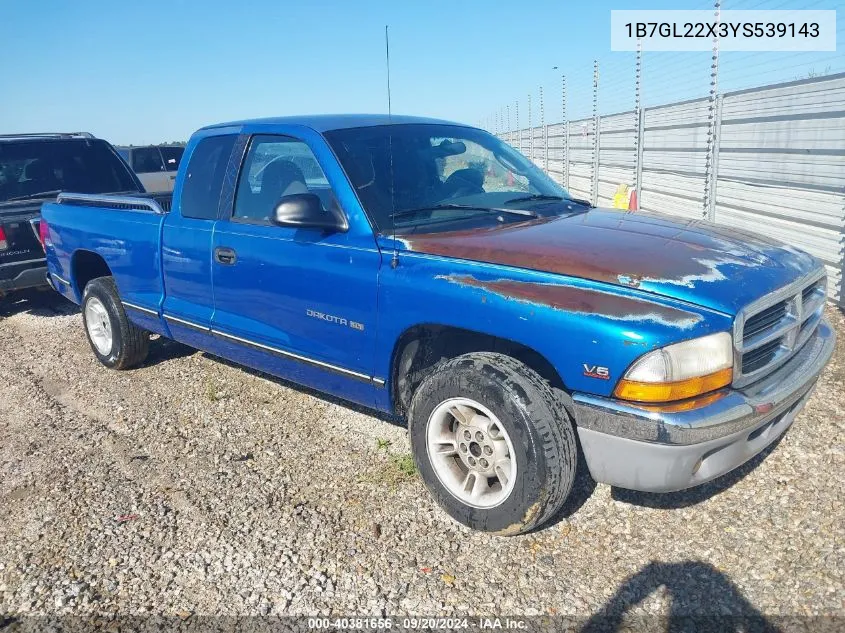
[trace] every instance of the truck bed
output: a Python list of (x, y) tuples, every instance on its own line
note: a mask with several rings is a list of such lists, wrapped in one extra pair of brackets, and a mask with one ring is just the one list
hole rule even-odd
[(171, 206), (172, 198), (171, 194), (134, 194), (130, 196), (120, 195), (61, 193), (56, 202), (43, 204), (41, 217), (48, 223), (50, 236), (61, 236), (60, 241), (52, 240), (53, 247), (48, 254), (50, 266), (50, 280), (55, 289), (72, 301), (79, 303), (85, 286), (71, 276), (73, 257), (84, 257), (86, 253), (95, 253), (103, 258), (120, 284), (121, 296), (127, 301), (152, 306), (158, 305), (162, 297), (161, 259), (160, 252), (161, 226)]

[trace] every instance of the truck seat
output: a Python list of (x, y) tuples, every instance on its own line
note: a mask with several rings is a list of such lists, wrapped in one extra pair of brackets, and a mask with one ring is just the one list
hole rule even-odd
[(277, 159), (268, 164), (261, 174), (260, 187), (259, 191), (253, 195), (251, 191), (239, 209), (237, 216), (252, 219), (266, 219), (270, 217), (275, 206), (283, 196), (299, 193), (309, 193), (302, 170), (290, 160)]

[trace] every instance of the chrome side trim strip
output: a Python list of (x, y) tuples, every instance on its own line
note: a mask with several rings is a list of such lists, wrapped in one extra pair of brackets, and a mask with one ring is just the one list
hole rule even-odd
[(192, 322), (169, 315), (165, 314), (164, 319), (196, 330), (208, 333), (211, 331), (209, 327), (200, 325)]
[(71, 283), (63, 278), (56, 274), (51, 272), (52, 273), (49, 273), (55, 280), (69, 287), (71, 286)]
[(365, 374), (290, 352), (273, 347), (216, 330), (212, 330), (212, 334), (233, 341), (281, 356), (302, 362), (360, 380), (377, 384), (384, 384), (384, 382)]
[[(164, 315), (165, 320), (171, 321), (209, 334), (268, 352), (277, 355), (295, 360), (344, 375), (380, 386), (385, 386), (385, 380), (304, 356), (233, 335), (169, 315)], [(151, 314), (158, 314), (153, 311), (123, 302), (126, 305)]]
[(123, 306), (129, 308), (133, 309), (140, 312), (154, 316), (158, 317), (158, 312), (154, 310), (131, 303), (130, 302), (122, 301)]

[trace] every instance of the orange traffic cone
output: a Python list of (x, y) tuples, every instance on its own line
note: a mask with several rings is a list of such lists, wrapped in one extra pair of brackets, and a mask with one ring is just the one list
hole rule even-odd
[(638, 201), (636, 189), (632, 189), (629, 200), (628, 211), (634, 211), (638, 210)]

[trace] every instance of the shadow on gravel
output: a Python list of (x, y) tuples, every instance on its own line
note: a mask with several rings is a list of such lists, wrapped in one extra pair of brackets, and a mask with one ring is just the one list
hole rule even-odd
[(387, 414), (377, 410), (368, 408), (314, 389), (271, 375), (208, 353), (203, 351), (203, 357), (255, 376), (263, 378), (284, 387), (295, 390), (326, 402), (346, 408), (403, 428), (408, 428), (405, 420)]
[(786, 432), (758, 454), (740, 467), (710, 482), (682, 491), (666, 493), (649, 493), (633, 491), (615, 487), (611, 488), (611, 496), (615, 500), (649, 508), (664, 509), (674, 509), (683, 508), (699, 504), (725, 491), (741, 480), (760, 465), (767, 457), (780, 443)]
[(51, 289), (46, 290), (28, 290), (16, 292), (0, 299), (0, 319), (23, 313), (46, 317), (71, 315), (79, 312), (79, 307)]
[[(710, 564), (700, 561), (687, 561), (676, 563), (665, 563), (653, 561), (623, 582), (609, 600), (580, 628), (579, 633), (606, 633), (631, 630), (631, 623), (646, 625), (641, 629), (634, 625), (633, 630), (657, 630), (671, 632), (722, 632), (767, 633), (782, 631), (748, 601), (739, 589), (728, 577)], [(668, 616), (638, 616), (626, 618), (626, 613), (662, 586), (672, 602)]]
[(197, 353), (196, 349), (183, 344), (163, 336), (159, 336), (151, 341), (148, 355), (141, 367), (151, 367), (163, 362), (192, 355), (192, 354)]

